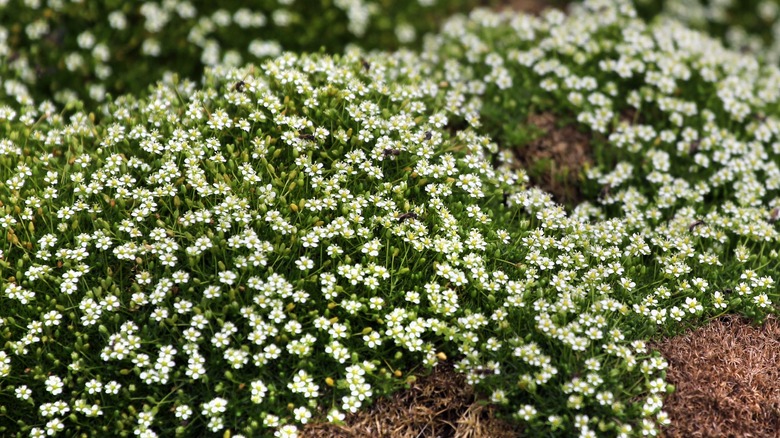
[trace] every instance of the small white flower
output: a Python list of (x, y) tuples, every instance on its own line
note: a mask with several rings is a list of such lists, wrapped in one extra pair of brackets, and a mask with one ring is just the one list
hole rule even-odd
[(298, 268), (299, 269), (303, 271), (311, 269), (314, 267), (314, 262), (309, 258), (305, 256), (303, 256), (296, 260), (295, 263)]
[(231, 271), (224, 271), (218, 273), (219, 281), (224, 284), (230, 285), (234, 284), (234, 283), (238, 276), (233, 272)]
[(15, 393), (16, 397), (22, 400), (29, 400), (32, 394), (32, 391), (25, 385), (21, 385), (15, 389)]
[(62, 379), (55, 375), (51, 375), (45, 380), (46, 390), (53, 395), (57, 395), (63, 392), (64, 384)]

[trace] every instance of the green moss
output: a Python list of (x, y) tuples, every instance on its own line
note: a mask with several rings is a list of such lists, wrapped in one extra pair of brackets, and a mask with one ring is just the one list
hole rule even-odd
[(75, 92), (79, 98), (103, 102), (108, 94), (138, 93), (162, 77), (163, 72), (172, 71), (183, 77), (197, 78), (202, 75), (204, 67), (224, 63), (234, 65), (278, 55), (281, 50), (339, 53), (349, 44), (359, 43), (364, 47), (396, 48), (402, 45), (418, 45), (422, 35), (452, 13), (467, 10), (478, 2), (471, 0), (400, 1), (356, 0), (281, 1), (265, 0), (248, 5), (240, 1), (207, 2), (199, 1), (130, 3), (121, 1), (49, 2), (33, 2), (10, 0), (0, 7), (0, 16), (5, 26), (0, 27), (5, 56), (1, 64), (15, 72), (36, 98), (58, 96), (67, 100), (66, 91)]
[[(655, 433), (668, 420), (662, 410), (666, 362), (645, 343), (729, 311), (760, 320), (776, 309), (778, 257), (778, 108), (780, 71), (679, 24), (642, 22), (628, 2), (593, 1), (568, 16), (554, 12), (538, 17), (478, 10), (452, 19), (417, 52), (348, 50), (344, 55), (286, 53), (257, 65), (209, 67), (198, 83), (172, 74), (145, 92), (90, 105), (74, 101), (63, 107), (29, 98), (19, 87), (8, 86), (9, 104), (0, 107), (0, 289), (3, 347), (0, 351), (0, 395), (15, 407), (0, 409), (0, 430), (4, 435), (83, 434), (202, 436), (211, 433), (253, 436), (293, 434), (307, 421), (339, 418), (412, 381), (414, 376), (447, 358), (506, 415), (526, 423), (530, 434), (566, 436), (591, 432), (624, 437)], [(526, 170), (514, 170), (508, 143), (534, 134), (524, 119), (533, 109), (564, 116), (594, 137), (594, 164), (581, 175), (588, 199), (568, 212), (540, 189), (528, 188)]]

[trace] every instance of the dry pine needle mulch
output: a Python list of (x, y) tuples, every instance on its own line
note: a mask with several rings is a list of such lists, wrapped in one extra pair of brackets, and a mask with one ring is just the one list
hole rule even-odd
[(305, 438), (361, 438), (365, 437), (380, 438), (488, 438), (508, 438), (520, 436), (520, 426), (494, 417), (494, 409), (479, 402), (472, 387), (466, 384), (464, 376), (454, 371), (449, 363), (439, 363), (430, 375), (420, 378), (408, 389), (397, 393), (388, 398), (379, 399), (367, 410), (348, 416), (344, 425), (321, 423), (307, 425), (301, 436)]
[(665, 399), (665, 410), (669, 413), (672, 424), (664, 431), (667, 437), (738, 437), (751, 438), (780, 437), (780, 323), (776, 317), (769, 317), (762, 326), (754, 327), (747, 321), (735, 315), (729, 315), (717, 319), (705, 326), (684, 335), (665, 340), (651, 347), (658, 349), (669, 362), (667, 381), (676, 386), (676, 391)]
[(573, 124), (558, 126), (558, 118), (551, 111), (530, 115), (525, 123), (533, 126), (541, 131), (541, 135), (527, 144), (512, 148), (519, 167), (526, 169), (534, 168), (538, 162), (548, 162), (548, 168), (539, 175), (532, 175), (532, 184), (553, 195), (553, 199), (561, 204), (570, 206), (579, 204), (584, 198), (578, 189), (581, 183), (579, 179), (582, 168), (593, 161), (589, 135), (578, 130), (577, 126)]
[[(673, 423), (662, 432), (665, 437), (732, 437), (759, 438), (780, 437), (780, 321), (774, 317), (769, 317), (762, 326), (755, 327), (739, 316), (728, 315), (714, 320), (710, 324), (682, 335), (652, 344), (651, 348), (658, 349), (669, 362), (667, 381), (676, 386), (676, 391), (665, 398), (665, 408)], [(506, 438), (522, 436), (520, 425), (495, 418), (494, 408), (482, 404), (463, 376), (455, 372), (449, 364), (443, 362), (428, 376), (419, 378), (411, 388), (379, 400), (367, 410), (348, 416), (344, 425), (317, 423), (307, 425), (302, 435), (306, 438), (428, 438), (441, 437), (464, 438)]]

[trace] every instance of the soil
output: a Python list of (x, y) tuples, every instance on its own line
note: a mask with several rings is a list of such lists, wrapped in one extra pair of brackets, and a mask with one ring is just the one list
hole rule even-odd
[(395, 393), (391, 397), (379, 399), (369, 408), (349, 416), (343, 425), (320, 423), (307, 425), (302, 434), (306, 438), (361, 438), (365, 437), (386, 438), (429, 438), (440, 437), (463, 438), (508, 438), (520, 436), (521, 430), (519, 425), (495, 417), (495, 409), (479, 400), (472, 387), (466, 384), (464, 376), (454, 371), (450, 363), (439, 363), (430, 375), (419, 378), (409, 389)]
[(550, 1), (544, 0), (509, 0), (505, 2), (502, 8), (515, 10), (520, 11), (531, 14), (537, 15), (550, 7)]
[(572, 207), (582, 202), (583, 197), (579, 189), (581, 183), (580, 178), (583, 167), (592, 162), (591, 156), (590, 135), (580, 131), (575, 125), (558, 126), (557, 118), (550, 112), (530, 115), (526, 122), (540, 130), (543, 134), (528, 144), (512, 148), (521, 168), (527, 169), (532, 184), (553, 195), (555, 201), (568, 207)]

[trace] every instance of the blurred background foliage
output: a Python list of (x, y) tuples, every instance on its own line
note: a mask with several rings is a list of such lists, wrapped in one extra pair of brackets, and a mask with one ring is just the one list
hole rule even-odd
[(728, 47), (745, 52), (752, 52), (772, 63), (780, 62), (780, 4), (779, 0), (636, 0), (636, 6), (639, 13), (644, 19), (676, 19), (695, 29), (699, 29), (722, 39)]
[(170, 0), (141, 2), (118, 0), (0, 0), (0, 68), (6, 71), (6, 87), (27, 87), (32, 97), (53, 97), (60, 102), (77, 97), (103, 102), (108, 92), (114, 95), (142, 91), (168, 71), (174, 71), (182, 77), (198, 78), (205, 66), (223, 64), (236, 65), (278, 54), (282, 50), (337, 53), (353, 43), (366, 48), (394, 49), (403, 46), (414, 47), (421, 39), (422, 34), (436, 29), (439, 23), (456, 12), (465, 12), (477, 6), (492, 6), (496, 0), (265, 0), (249, 2), (230, 0), (216, 2), (199, 0), (186, 1)]
[[(33, 99), (50, 98), (63, 103), (78, 98), (90, 101), (105, 101), (107, 96), (141, 92), (168, 72), (175, 72), (181, 77), (198, 78), (205, 67), (218, 64), (238, 65), (276, 55), (283, 50), (338, 53), (351, 43), (369, 49), (396, 49), (400, 47), (419, 47), (423, 34), (436, 30), (447, 17), (479, 7), (509, 7), (537, 12), (547, 6), (565, 9), (570, 2), (563, 0), (275, 0), (241, 1), (167, 0), (142, 2), (117, 0), (0, 0), (0, 71), (5, 79), (3, 86), (6, 95), (16, 95), (19, 87), (26, 88)], [(719, 37), (731, 48), (752, 52), (772, 63), (780, 62), (780, 0), (634, 0), (643, 19), (675, 19)]]

